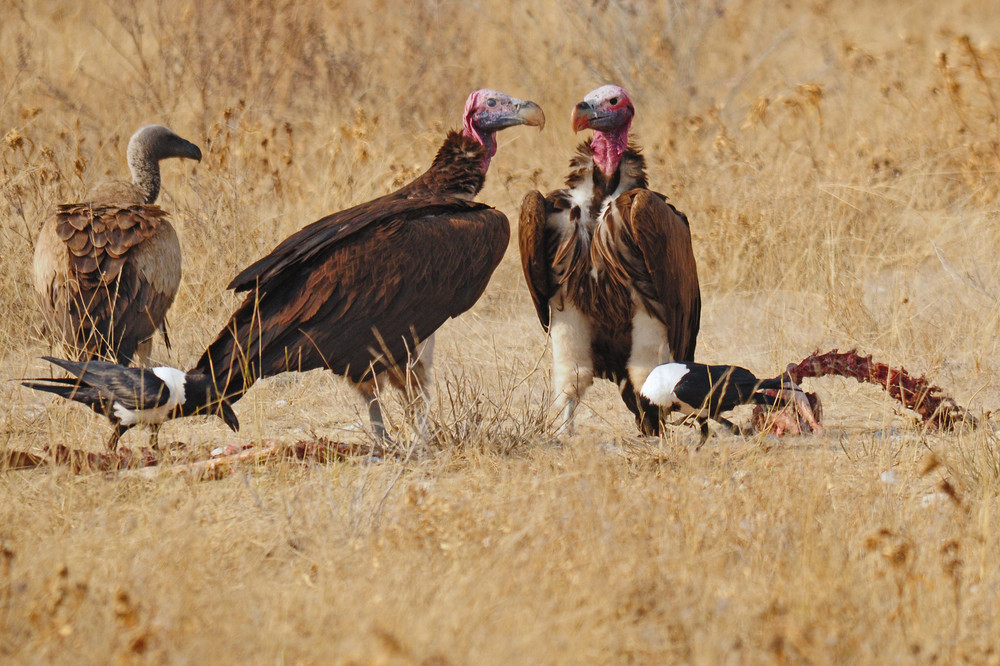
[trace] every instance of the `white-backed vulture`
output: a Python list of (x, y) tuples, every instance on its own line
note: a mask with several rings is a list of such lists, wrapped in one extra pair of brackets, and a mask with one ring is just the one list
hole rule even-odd
[(617, 383), (622, 397), (644, 434), (659, 433), (658, 410), (638, 393), (650, 371), (664, 362), (693, 360), (699, 326), (701, 301), (688, 221), (664, 196), (648, 189), (644, 156), (627, 140), (635, 109), (626, 91), (618, 86), (604, 86), (588, 94), (572, 111), (573, 130), (594, 129), (593, 138), (578, 147), (565, 188), (543, 197), (537, 190), (526, 195), (521, 207), (519, 242), (523, 270), (540, 322), (552, 335), (556, 405), (561, 417), (559, 432), (572, 432), (573, 412), (596, 375)]
[(166, 337), (166, 314), (175, 297), (181, 276), (181, 249), (175, 230), (155, 202), (160, 190), (159, 160), (174, 157), (201, 160), (201, 149), (161, 125), (148, 125), (138, 130), (128, 142), (127, 159), (133, 182), (113, 182), (100, 185), (81, 203), (59, 205), (54, 215), (44, 222), (34, 249), (34, 284), (48, 333), (55, 341), (64, 343), (72, 356), (80, 359), (109, 358), (128, 365), (136, 354), (147, 358), (154, 332), (160, 328)]

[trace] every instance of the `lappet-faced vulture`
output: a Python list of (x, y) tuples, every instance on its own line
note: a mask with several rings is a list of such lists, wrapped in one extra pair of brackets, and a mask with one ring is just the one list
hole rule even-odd
[(174, 157), (201, 160), (200, 148), (161, 125), (146, 125), (130, 138), (126, 156), (132, 175), (132, 183), (116, 182), (100, 185), (81, 203), (60, 205), (42, 227), (34, 251), (34, 283), (49, 335), (66, 346), (78, 359), (107, 358), (128, 365), (136, 355), (148, 358), (152, 336), (158, 328), (166, 335), (166, 314), (175, 297), (181, 277), (181, 250), (176, 232), (161, 209), (154, 205), (160, 190), (159, 160)]
[(644, 156), (627, 139), (635, 108), (624, 88), (608, 85), (591, 92), (572, 111), (573, 130), (593, 129), (593, 139), (580, 145), (571, 161), (566, 187), (544, 196), (533, 191), (523, 199), (519, 231), (519, 245), (524, 273), (541, 325), (551, 333), (554, 361), (554, 385), (561, 432), (572, 432), (573, 412), (596, 375), (617, 383), (624, 401), (645, 434), (659, 433), (658, 409), (638, 394), (649, 372), (664, 362), (693, 360), (700, 317), (700, 292), (688, 221), (663, 195), (648, 189)]
[(258, 378), (285, 372), (324, 368), (348, 378), (368, 400), (370, 420), (378, 436), (386, 436), (376, 390), (382, 380), (405, 390), (410, 376), (424, 397), (430, 385), (434, 333), (445, 321), (470, 309), (483, 293), (509, 242), (509, 224), (505, 214), (472, 199), (482, 188), (489, 164), (497, 149), (496, 132), (515, 125), (544, 125), (544, 114), (534, 102), (518, 100), (498, 91), (485, 89), (473, 92), (466, 102), (462, 130), (449, 132), (427, 171), (395, 192), (325, 217), (294, 233), (267, 255), (238, 274), (228, 288), (247, 293), (243, 302), (191, 372), (213, 377), (221, 395), (230, 401), (240, 398)]

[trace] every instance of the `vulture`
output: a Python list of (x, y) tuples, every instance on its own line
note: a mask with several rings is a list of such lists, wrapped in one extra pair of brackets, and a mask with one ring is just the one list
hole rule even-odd
[(573, 131), (593, 129), (592, 139), (580, 145), (571, 160), (566, 186), (543, 197), (537, 190), (525, 196), (520, 213), (519, 246), (524, 274), (541, 325), (551, 336), (553, 345), (555, 406), (560, 414), (559, 432), (571, 434), (575, 409), (596, 375), (617, 383), (624, 401), (644, 434), (659, 434), (660, 422), (657, 408), (638, 393), (652, 368), (669, 361), (693, 361), (700, 318), (700, 292), (688, 220), (663, 195), (648, 189), (644, 158), (637, 146), (629, 143), (628, 134), (635, 110), (626, 90), (611, 84), (592, 91), (572, 111)]
[(148, 358), (152, 336), (159, 328), (166, 339), (166, 314), (175, 297), (181, 276), (181, 251), (177, 235), (164, 211), (154, 204), (160, 191), (159, 161), (170, 157), (201, 160), (201, 149), (160, 124), (141, 127), (129, 140), (127, 158), (133, 182), (111, 182), (100, 185), (81, 203), (58, 205), (54, 215), (44, 222), (34, 249), (34, 285), (48, 333), (57, 341), (65, 344), (78, 359), (109, 358), (127, 366), (137, 356)]
[(738, 434), (740, 429), (720, 415), (742, 404), (759, 404), (773, 407), (779, 399), (759, 392), (766, 389), (783, 390), (786, 386), (782, 378), (760, 379), (744, 367), (725, 365), (708, 365), (692, 362), (674, 362), (658, 366), (650, 372), (640, 390), (640, 395), (658, 408), (662, 418), (674, 411), (679, 411), (685, 418), (692, 417), (700, 423), (703, 444), (708, 435), (707, 419), (714, 419)]
[(66, 370), (73, 376), (66, 378), (40, 378), (23, 381), (21, 385), (37, 390), (52, 393), (90, 407), (97, 413), (108, 417), (115, 428), (106, 446), (114, 451), (121, 436), (134, 425), (144, 424), (152, 427), (151, 443), (155, 444), (159, 426), (168, 419), (201, 414), (216, 414), (234, 431), (239, 430), (239, 422), (230, 404), (220, 398), (210, 377), (183, 372), (171, 367), (131, 368), (100, 360), (76, 362), (45, 356), (44, 359)]
[(535, 103), (517, 99), (495, 90), (484, 89), (473, 92), (466, 101), (462, 130), (448, 133), (428, 170), (397, 191), (322, 218), (296, 232), (234, 278), (228, 288), (247, 295), (191, 372), (212, 377), (223, 399), (235, 401), (259, 378), (286, 372), (324, 368), (348, 378), (366, 399), (372, 425), (378, 437), (387, 437), (377, 396), (380, 380), (405, 390), (411, 378), (424, 398), (430, 385), (434, 333), (445, 321), (468, 310), (480, 298), (507, 248), (511, 231), (505, 214), (472, 199), (481, 190), (492, 157), (497, 151), (496, 132), (515, 125), (544, 126), (544, 113)]

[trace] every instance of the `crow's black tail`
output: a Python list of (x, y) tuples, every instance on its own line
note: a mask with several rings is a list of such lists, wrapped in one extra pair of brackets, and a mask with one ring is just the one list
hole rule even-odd
[(75, 399), (77, 393), (82, 389), (87, 388), (81, 386), (78, 378), (33, 378), (32, 379), (20, 382), (22, 386), (36, 390), (53, 393), (61, 397), (68, 399)]
[(55, 394), (62, 398), (73, 399), (73, 394), (80, 388), (80, 380), (73, 377), (64, 377), (60, 379), (52, 379), (40, 377), (21, 382), (21, 386), (26, 386), (37, 391), (47, 391)]
[(78, 378), (33, 378), (22, 382), (22, 386), (36, 390), (52, 393), (66, 399), (81, 403), (90, 407), (96, 411), (103, 413), (104, 403), (105, 401), (97, 390), (90, 386), (81, 383)]

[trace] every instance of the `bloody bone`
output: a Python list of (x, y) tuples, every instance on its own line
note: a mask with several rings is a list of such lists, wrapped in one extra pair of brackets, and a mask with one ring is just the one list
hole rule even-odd
[(887, 365), (873, 361), (871, 356), (862, 356), (855, 350), (840, 352), (836, 349), (821, 354), (818, 350), (796, 365), (790, 365), (785, 373), (796, 384), (805, 378), (832, 375), (854, 378), (858, 381), (880, 385), (892, 396), (908, 408), (917, 412), (924, 421), (946, 430), (953, 429), (965, 422), (975, 428), (978, 422), (940, 388), (930, 383), (923, 375), (916, 379), (903, 368), (892, 368)]
[(56, 465), (68, 467), (73, 473), (90, 472), (105, 472), (131, 468), (138, 468), (157, 464), (157, 454), (147, 446), (134, 450), (124, 449), (114, 452), (93, 452), (75, 449), (59, 444), (46, 448), (42, 453), (14, 450), (4, 451), (0, 458), (0, 469), (11, 471), (37, 468), (51, 463)]
[(787, 435), (797, 435), (811, 433), (822, 433), (822, 406), (818, 396), (814, 393), (806, 392), (797, 387), (777, 390), (771, 388), (760, 392), (778, 400), (773, 408), (758, 404), (754, 408), (750, 423), (752, 432), (771, 434), (780, 437)]

